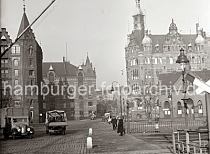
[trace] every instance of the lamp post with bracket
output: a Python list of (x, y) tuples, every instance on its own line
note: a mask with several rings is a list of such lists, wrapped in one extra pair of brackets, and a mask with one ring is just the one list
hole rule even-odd
[(189, 99), (186, 99), (186, 81), (185, 79), (186, 67), (189, 63), (189, 61), (187, 57), (184, 53), (184, 49), (182, 47), (180, 50), (180, 54), (177, 59), (176, 62), (176, 63), (180, 64), (182, 70), (182, 74), (183, 90), (184, 98), (182, 99), (184, 103), (185, 113), (185, 124), (188, 129), (188, 123), (187, 119), (188, 121), (187, 104), (187, 100)]

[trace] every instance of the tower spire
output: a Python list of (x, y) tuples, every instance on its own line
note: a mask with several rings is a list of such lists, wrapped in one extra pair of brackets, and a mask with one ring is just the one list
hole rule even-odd
[(138, 12), (138, 14), (143, 14), (142, 9), (141, 11), (141, 7), (140, 0), (136, 0), (136, 5)]
[(23, 0), (23, 8), (24, 14), (26, 9), (25, 1), (26, 0)]

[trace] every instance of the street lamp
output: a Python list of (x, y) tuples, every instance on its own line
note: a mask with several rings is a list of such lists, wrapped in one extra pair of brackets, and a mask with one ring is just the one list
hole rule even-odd
[(113, 81), (112, 83), (111, 92), (115, 91), (113, 84), (115, 83), (119, 84), (119, 85), (120, 95), (119, 93), (120, 97), (120, 114), (122, 118), (122, 108), (121, 95), (121, 90), (120, 85), (117, 81)]
[(172, 86), (170, 81), (170, 90), (168, 95), (168, 99), (171, 105), (171, 126), (173, 131), (173, 122), (174, 116), (173, 111), (174, 113), (173, 108), (172, 94), (172, 89), (171, 85)]
[(186, 96), (185, 80), (185, 77), (184, 77), (186, 69), (187, 64), (189, 64), (189, 61), (187, 57), (184, 53), (184, 49), (182, 47), (180, 50), (180, 54), (177, 59), (176, 62), (177, 63), (181, 65), (182, 73), (183, 88), (184, 98), (182, 99), (184, 103), (185, 111), (185, 121), (187, 127), (187, 104), (185, 96)]

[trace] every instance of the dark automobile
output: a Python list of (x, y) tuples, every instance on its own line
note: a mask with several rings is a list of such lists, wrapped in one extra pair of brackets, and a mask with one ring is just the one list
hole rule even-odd
[(34, 129), (30, 126), (29, 125), (29, 121), (28, 116), (9, 116), (5, 118), (6, 122), (4, 130), (3, 129), (4, 138), (7, 139), (8, 139), (11, 135), (14, 140), (17, 137), (27, 137), (31, 139), (32, 138), (33, 138), (34, 133)]

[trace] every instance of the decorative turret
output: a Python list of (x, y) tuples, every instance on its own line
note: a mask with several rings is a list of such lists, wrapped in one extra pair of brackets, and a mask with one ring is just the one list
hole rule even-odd
[(152, 51), (152, 41), (148, 34), (148, 30), (146, 30), (145, 33), (144, 37), (142, 41), (142, 43), (144, 51)]
[(134, 30), (140, 30), (144, 31), (144, 15), (141, 9), (140, 2), (140, 0), (136, 0), (136, 8), (137, 12), (136, 10), (134, 17), (133, 15), (134, 23)]
[(52, 66), (51, 64), (49, 70), (50, 71), (54, 71), (53, 67)]
[(199, 29), (198, 31), (198, 35), (195, 41), (196, 44), (204, 44), (205, 42), (205, 40), (202, 35), (202, 29)]
[(152, 43), (152, 41), (148, 34), (148, 30), (146, 30), (145, 33), (145, 35), (142, 41), (143, 46), (144, 45), (148, 45), (147, 46), (149, 45), (149, 47)]
[(81, 71), (82, 70), (83, 70), (82, 66), (80, 65), (78, 69)]
[(88, 54), (87, 55), (86, 61), (85, 65), (88, 66), (86, 65), (91, 65), (91, 64)]
[(142, 14), (143, 16), (143, 12), (141, 8), (140, 1), (141, 0), (136, 0), (136, 14)]
[(175, 23), (174, 24), (174, 20), (172, 18), (172, 23), (170, 24), (169, 31), (170, 34), (174, 34), (177, 33), (178, 29)]

